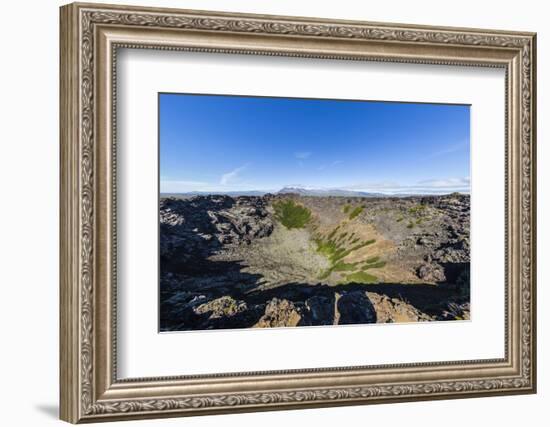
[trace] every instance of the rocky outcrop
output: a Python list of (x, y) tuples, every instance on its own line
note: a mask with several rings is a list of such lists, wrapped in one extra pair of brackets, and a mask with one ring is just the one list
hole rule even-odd
[(444, 268), (439, 264), (424, 262), (416, 269), (416, 273), (419, 278), (425, 281), (430, 282), (442, 282), (446, 279), (445, 275)]
[(410, 304), (409, 304), (398, 298), (391, 298), (385, 295), (372, 292), (365, 293), (373, 305), (375, 310), (377, 322), (380, 323), (404, 323), (434, 320), (432, 317), (420, 311)]
[(315, 295), (305, 300), (305, 306), (307, 310), (307, 323), (310, 325), (329, 325), (334, 324), (335, 310), (334, 304), (335, 298), (327, 295)]
[(197, 314), (208, 314), (210, 319), (214, 319), (233, 316), (247, 310), (247, 304), (243, 301), (238, 301), (229, 296), (223, 296), (198, 306), (193, 310)]
[(297, 326), (300, 322), (302, 318), (300, 312), (296, 308), (293, 303), (285, 299), (274, 298), (266, 305), (264, 314), (253, 327), (280, 327)]
[(438, 283), (455, 281), (465, 270), (469, 271), (470, 263), (470, 196), (454, 194), (448, 196), (423, 199), (423, 203), (430, 204), (438, 211), (440, 216), (439, 221), (441, 227), (423, 232), (417, 236), (417, 244), (426, 248), (428, 253), (424, 257), (425, 263), (418, 267), (417, 273), (420, 278)]
[[(202, 196), (189, 199), (165, 198), (160, 201), (160, 223), (165, 232), (171, 231), (175, 233), (189, 232), (207, 241), (215, 238), (220, 244), (249, 242), (254, 239), (267, 236), (273, 231), (273, 222), (267, 210), (267, 204), (263, 197), (242, 196), (234, 198), (227, 196)], [(165, 237), (165, 233), (161, 233), (161, 237)]]
[(375, 308), (370, 300), (364, 291), (354, 291), (341, 294), (337, 294), (336, 301), (336, 307), (337, 311), (335, 315), (336, 319), (335, 324), (357, 324), (376, 323), (377, 319)]
[(449, 303), (446, 309), (438, 316), (437, 315), (437, 320), (445, 321), (452, 320), (470, 320), (470, 303), (469, 302), (460, 304), (456, 303)]
[(188, 199), (166, 198), (160, 200), (160, 246), (161, 268), (162, 272), (171, 271), (204, 271), (206, 259), (224, 245), (249, 243), (254, 239), (268, 236), (272, 232), (274, 225), (273, 220), (267, 210), (266, 201), (261, 197), (251, 197), (243, 196), (235, 198), (227, 196), (199, 196)]

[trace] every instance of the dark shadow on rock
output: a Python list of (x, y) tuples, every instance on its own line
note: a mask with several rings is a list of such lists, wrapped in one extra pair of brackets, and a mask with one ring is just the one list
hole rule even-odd
[(334, 324), (335, 318), (335, 293), (325, 292), (321, 295), (315, 295), (308, 297), (305, 301), (305, 310), (302, 318), (298, 326), (313, 326), (330, 325)]
[(465, 271), (469, 272), (470, 268), (470, 263), (456, 262), (447, 262), (442, 264), (447, 284), (448, 283), (457, 283), (459, 278)]
[[(291, 301), (302, 317), (297, 326), (313, 326), (339, 324), (358, 324), (375, 323), (377, 319), (374, 307), (365, 292), (372, 292), (400, 300), (431, 316), (440, 316), (446, 309), (448, 305), (457, 295), (456, 286), (409, 284), (349, 284), (333, 286), (322, 284), (313, 285), (301, 283), (291, 283), (271, 289), (246, 291), (246, 287), (239, 287), (229, 283), (228, 285), (198, 292), (205, 297), (197, 300), (197, 292), (189, 291), (189, 300), (173, 304), (168, 301), (162, 301), (161, 311), (163, 316), (161, 320), (162, 330), (192, 330), (249, 328), (255, 325), (263, 315), (266, 305), (274, 299)], [(210, 318), (211, 313), (197, 314), (193, 309), (199, 305), (225, 296), (246, 303), (247, 310), (231, 316), (216, 318)], [(262, 276), (242, 273), (242, 282), (257, 282)]]
[(366, 295), (365, 292), (356, 291), (354, 292), (346, 292), (338, 299), (337, 306), (339, 315), (338, 324), (357, 324), (376, 323), (377, 318), (375, 309), (372, 303)]
[[(333, 286), (322, 284), (313, 285), (301, 283), (291, 283), (270, 289), (246, 291), (235, 286), (219, 287), (202, 293), (206, 297), (193, 303), (192, 298), (196, 298), (196, 294), (186, 303), (178, 303), (172, 306), (164, 300), (161, 310), (163, 314), (161, 320), (162, 330), (190, 330), (250, 328), (258, 322), (264, 313), (266, 305), (273, 299), (286, 300), (290, 301), (300, 313), (301, 319), (297, 326), (314, 326), (340, 324), (358, 324), (375, 323), (377, 319), (375, 309), (365, 292), (372, 292), (403, 301), (423, 313), (433, 316), (440, 316), (447, 308), (448, 304), (457, 294), (455, 286), (410, 284), (349, 284)], [(210, 318), (211, 313), (196, 314), (193, 308), (200, 303), (211, 301), (225, 296), (246, 303), (247, 309), (234, 315), (220, 318)], [(258, 281), (262, 276), (243, 273), (243, 280)]]
[(305, 300), (314, 296), (324, 298), (334, 307), (335, 294), (343, 295), (350, 294), (357, 295), (357, 292), (373, 292), (386, 295), (391, 298), (397, 298), (412, 305), (420, 311), (429, 314), (438, 314), (447, 301), (456, 294), (454, 287), (442, 285), (420, 284), (394, 284), (390, 283), (374, 284), (365, 284), (355, 283), (332, 286), (324, 284), (313, 285), (297, 283), (290, 283), (285, 285), (262, 291), (253, 291), (247, 298), (257, 303), (274, 298), (284, 298), (296, 303)]
[[(208, 211), (212, 210), (216, 211), (229, 208), (235, 204), (235, 200), (229, 197), (215, 199), (203, 198), (196, 200), (162, 199), (160, 209), (168, 218), (170, 214), (183, 219), (183, 221), (165, 219), (160, 225), (160, 269), (161, 273), (199, 274), (209, 267), (207, 258), (223, 247), (222, 242), (215, 238), (216, 228)], [(196, 207), (200, 202), (200, 208)]]
[[(401, 300), (411, 305), (421, 312), (431, 315), (439, 315), (445, 308), (448, 302), (456, 293), (455, 289), (444, 285), (418, 284), (399, 284), (384, 283), (380, 284), (356, 284), (340, 285), (347, 289), (350, 287), (384, 295)], [(342, 289), (339, 285), (337, 288)]]
[(202, 304), (224, 296), (229, 296), (240, 301), (245, 292), (256, 286), (262, 275), (242, 273), (242, 265), (236, 261), (213, 261), (208, 258), (219, 252), (224, 245), (240, 235), (234, 227), (245, 227), (249, 224), (233, 224), (231, 218), (224, 217), (222, 211), (233, 208), (237, 204), (238, 199), (226, 196), (213, 196), (187, 199), (167, 198), (161, 199), (160, 207), (163, 218), (160, 225), (160, 252), (159, 256), (160, 280), (160, 330), (206, 329), (210, 327), (233, 328), (240, 321), (244, 327), (250, 327), (259, 316), (253, 315), (257, 310), (247, 310), (251, 313), (241, 313), (225, 322), (220, 319), (209, 321), (210, 313), (197, 313), (194, 309)]
[[(201, 275), (173, 275), (173, 285), (164, 287), (161, 279), (160, 302), (160, 330), (219, 329), (241, 327), (245, 328), (254, 325), (261, 316), (260, 309), (253, 304), (248, 304), (247, 291), (255, 288), (262, 277), (261, 275), (242, 272), (242, 266), (239, 262), (215, 261), (204, 260), (202, 264), (204, 268)], [(209, 320), (211, 313), (207, 312), (197, 315), (196, 308), (203, 304), (227, 296), (234, 300), (247, 302), (248, 310), (230, 317)]]

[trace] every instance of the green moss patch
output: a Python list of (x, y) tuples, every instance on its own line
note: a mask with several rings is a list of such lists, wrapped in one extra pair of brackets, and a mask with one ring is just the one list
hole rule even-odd
[(361, 272), (357, 272), (350, 274), (346, 275), (346, 277), (338, 284), (361, 283), (377, 283), (378, 281), (377, 277), (363, 271), (359, 271)]
[(286, 228), (290, 229), (297, 228), (297, 229), (302, 228), (311, 220), (311, 211), (307, 208), (290, 200), (286, 201), (278, 201), (273, 204), (276, 219), (282, 223)]
[(354, 208), (349, 215), (349, 219), (352, 220), (362, 213), (365, 207), (363, 206), (359, 206), (355, 208)]
[(411, 214), (421, 214), (426, 208), (426, 206), (424, 205), (417, 205), (412, 207), (407, 211)]
[(386, 262), (384, 261), (380, 261), (378, 262), (372, 263), (364, 265), (364, 266), (360, 269), (364, 271), (365, 270), (375, 268), (383, 268), (386, 264)]
[(333, 271), (353, 271), (355, 270), (358, 263), (346, 263), (342, 261), (338, 261), (331, 269)]

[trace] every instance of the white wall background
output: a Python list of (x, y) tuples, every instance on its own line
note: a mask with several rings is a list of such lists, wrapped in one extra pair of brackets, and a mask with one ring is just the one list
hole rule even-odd
[[(0, 317), (2, 348), (0, 355), (0, 419), (3, 425), (47, 426), (62, 424), (57, 419), (58, 384), (58, 96), (58, 8), (62, 3), (56, 0), (28, 1), (3, 3), (1, 31), (2, 63), (0, 70), (0, 181), (1, 185), (0, 230)], [(545, 76), (550, 75), (550, 34), (544, 2), (534, 0), (485, 2), (466, 0), (459, 2), (393, 0), (384, 2), (271, 0), (262, 2), (249, 0), (177, 0), (147, 1), (133, 0), (132, 4), (303, 16), (534, 31), (538, 32), (538, 147), (539, 163), (538, 240), (539, 260), (538, 283), (539, 319), (538, 323), (539, 395), (484, 398), (446, 401), (245, 414), (155, 421), (127, 422), (124, 426), (172, 425), (205, 426), (229, 425), (250, 426), (310, 425), (321, 426), (352, 424), (392, 425), (405, 420), (408, 426), (456, 426), (489, 424), (502, 426), (543, 425), (550, 405), (550, 376), (547, 368), (550, 352), (550, 339), (546, 328), (550, 326), (550, 314), (543, 304), (550, 296), (547, 286), (550, 270), (544, 259), (550, 256), (550, 242), (542, 237), (550, 235), (550, 197), (546, 190), (550, 175), (546, 166), (550, 161), (550, 151), (545, 143), (550, 131), (543, 118), (550, 115), (550, 91)]]

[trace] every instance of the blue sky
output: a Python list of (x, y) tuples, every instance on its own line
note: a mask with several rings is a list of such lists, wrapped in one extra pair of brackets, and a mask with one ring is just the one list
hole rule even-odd
[(336, 188), (393, 194), (406, 193), (446, 193), (454, 191), (469, 192), (470, 180), (470, 106), (458, 105), (379, 102), (202, 95), (159, 94), (161, 193), (202, 191), (211, 193), (249, 190), (276, 191), (286, 186), (298, 186), (308, 188)]

